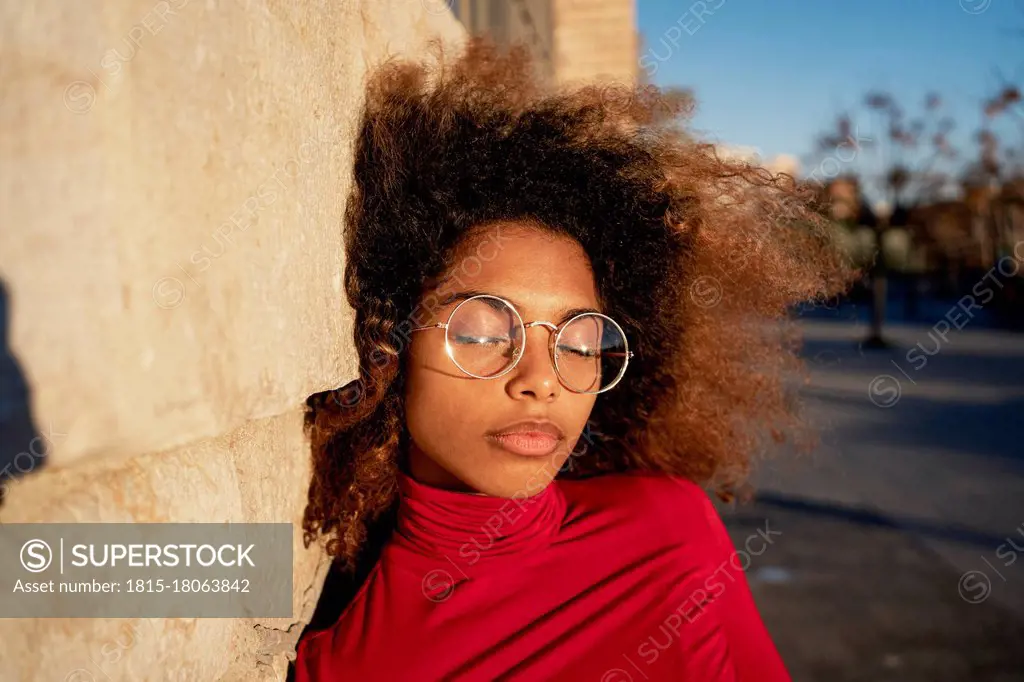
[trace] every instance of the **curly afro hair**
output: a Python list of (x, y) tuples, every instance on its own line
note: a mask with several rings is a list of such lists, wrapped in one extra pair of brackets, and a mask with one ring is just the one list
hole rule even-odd
[(695, 140), (682, 125), (686, 102), (651, 87), (589, 86), (569, 91), (549, 91), (537, 84), (525, 49), (502, 50), (475, 38), (453, 58), (435, 44), (436, 62), (390, 61), (371, 78), (355, 151), (354, 185), (347, 203), (345, 288), (355, 315), (354, 339), (361, 370), (357, 382), (310, 398), (306, 422), (312, 446), (313, 474), (303, 522), (306, 546), (325, 534), (327, 552), (353, 573), (387, 539), (396, 504), (398, 462), (408, 442), (403, 413), (404, 360), (411, 318), (425, 290), (452, 269), (460, 243), (473, 229), (506, 221), (525, 222), (577, 240), (590, 258), (598, 291), (607, 313), (623, 326), (636, 357), (617, 388), (598, 396), (589, 422), (597, 443), (558, 475), (580, 477), (639, 469), (683, 475), (729, 499), (748, 472), (750, 460), (773, 441), (813, 442), (794, 397), (792, 378), (802, 374), (797, 337), (785, 323), (793, 304), (836, 296), (854, 277), (804, 188), (754, 165), (720, 158), (713, 145)]

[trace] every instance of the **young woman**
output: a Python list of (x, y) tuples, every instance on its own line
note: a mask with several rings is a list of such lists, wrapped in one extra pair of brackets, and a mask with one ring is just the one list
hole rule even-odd
[(765, 442), (801, 432), (789, 383), (799, 363), (780, 323), (793, 303), (840, 292), (848, 276), (818, 219), (780, 179), (758, 169), (725, 162), (677, 128), (674, 104), (651, 88), (627, 92), (593, 88), (549, 94), (538, 89), (522, 51), (505, 54), (474, 40), (456, 60), (433, 70), (413, 63), (392, 63), (380, 70), (371, 85), (355, 159), (355, 182), (346, 222), (346, 291), (355, 319), (360, 381), (309, 400), (314, 472), (304, 524), (308, 545), (321, 534), (350, 588), (343, 598), (324, 593), (341, 613), (300, 641), (296, 680), (736, 680), (766, 682), (790, 679), (757, 613), (742, 570), (746, 568), (702, 486), (728, 498)]

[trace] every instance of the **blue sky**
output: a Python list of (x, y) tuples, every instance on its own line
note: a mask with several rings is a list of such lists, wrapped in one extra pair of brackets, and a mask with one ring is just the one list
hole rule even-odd
[[(863, 112), (863, 94), (872, 89), (884, 89), (897, 96), (910, 118), (922, 109), (925, 94), (933, 90), (942, 96), (945, 110), (958, 124), (951, 139), (964, 155), (976, 153), (972, 137), (982, 121), (980, 102), (997, 90), (996, 68), (1018, 85), (1024, 84), (1024, 0), (703, 0), (638, 0), (639, 27), (644, 39), (640, 64), (658, 86), (678, 85), (694, 88), (699, 105), (693, 126), (718, 142), (759, 148), (766, 157), (787, 153), (805, 160), (818, 134), (832, 128), (837, 115), (844, 111)], [(1021, 145), (1021, 129), (1007, 121), (997, 129), (1009, 132), (1015, 145)], [(878, 129), (865, 118), (861, 124), (867, 136)], [(702, 5), (712, 12), (697, 18)]]

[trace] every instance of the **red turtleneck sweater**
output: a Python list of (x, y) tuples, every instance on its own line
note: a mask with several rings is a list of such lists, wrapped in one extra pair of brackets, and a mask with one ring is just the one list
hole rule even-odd
[(742, 570), (773, 541), (771, 530), (751, 536), (740, 551), (736, 551), (706, 493), (690, 481), (660, 474), (630, 473), (575, 481), (557, 480), (533, 497), (517, 500), (447, 491), (401, 476), (397, 529), (357, 595), (332, 627), (303, 638), (298, 649), (296, 682), (392, 680), (575, 680), (613, 682), (669, 680), (771, 682), (790, 679), (758, 615)]

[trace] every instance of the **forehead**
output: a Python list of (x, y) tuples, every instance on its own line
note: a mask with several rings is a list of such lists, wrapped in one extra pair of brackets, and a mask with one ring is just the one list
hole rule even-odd
[(455, 293), (466, 290), (483, 291), (509, 299), (520, 309), (520, 313), (530, 319), (543, 317), (568, 308), (585, 307), (598, 307), (599, 298), (589, 259), (581, 245), (573, 239), (528, 224), (503, 222), (477, 228), (467, 236), (455, 251), (453, 263), (437, 288), (438, 292)]

